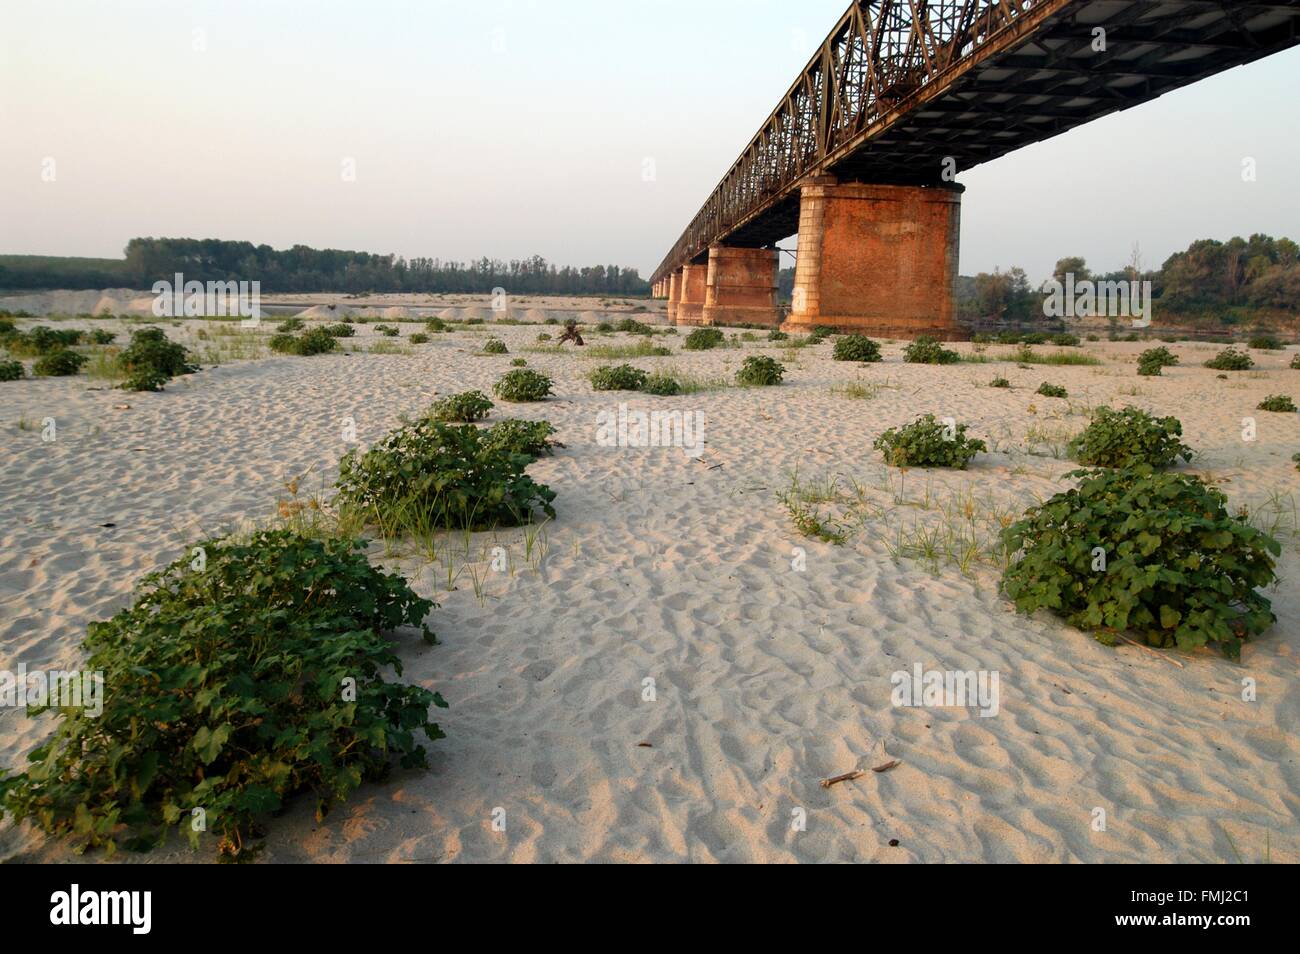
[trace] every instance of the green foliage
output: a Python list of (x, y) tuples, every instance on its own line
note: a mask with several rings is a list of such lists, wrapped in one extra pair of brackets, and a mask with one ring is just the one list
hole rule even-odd
[(440, 317), (431, 317), (426, 320), (425, 324), (426, 330), (430, 333), (439, 333), (450, 330), (445, 322)]
[(657, 396), (674, 396), (680, 394), (682, 390), (681, 384), (677, 378), (670, 374), (664, 373), (656, 373), (647, 376), (641, 390), (649, 394)]
[(887, 464), (897, 467), (941, 467), (965, 470), (976, 454), (987, 450), (985, 441), (966, 437), (967, 428), (966, 424), (947, 425), (935, 419), (934, 415), (928, 414), (901, 428), (887, 430), (874, 441), (873, 448), (881, 451)]
[(277, 332), (284, 333), (289, 333), (302, 330), (305, 326), (304, 321), (297, 317), (291, 317), (279, 323), (276, 328)]
[(647, 373), (629, 365), (624, 364), (617, 366), (606, 366), (597, 368), (590, 373), (588, 378), (594, 391), (635, 391), (643, 388), (647, 380)]
[(1057, 333), (1050, 336), (1049, 340), (1054, 345), (1062, 347), (1078, 347), (1081, 343), (1079, 336), (1071, 333)]
[(752, 355), (745, 358), (741, 368), (736, 372), (736, 380), (739, 385), (745, 387), (773, 386), (778, 385), (782, 382), (785, 369), (783, 365), (771, 357), (763, 355)]
[(422, 333), (414, 333), (408, 337), (409, 343), (414, 345), (425, 344), (430, 341), (429, 335)]
[(1272, 351), (1282, 350), (1286, 347), (1283, 342), (1275, 336), (1270, 334), (1264, 334), (1250, 338), (1248, 343), (1250, 349)]
[(550, 453), (555, 443), (549, 439), (556, 433), (556, 428), (547, 421), (528, 421), (513, 419), (506, 419), (488, 428), (483, 435), (484, 446), (507, 453), (526, 456), (534, 459)]
[(386, 337), (398, 337), (400, 334), (400, 328), (384, 324), (376, 324), (373, 329), (378, 333)]
[(127, 390), (147, 392), (161, 391), (173, 376), (193, 373), (198, 367), (190, 363), (191, 355), (181, 344), (168, 340), (160, 328), (147, 328), (133, 332), (130, 344), (118, 355), (118, 360), (126, 375), (121, 387)]
[(323, 330), (329, 335), (334, 338), (350, 338), (355, 336), (355, 328), (351, 324), (344, 322), (340, 322), (324, 326)]
[(1290, 396), (1282, 395), (1270, 395), (1263, 400), (1258, 406), (1258, 410), (1283, 413), (1295, 413), (1297, 408), (1293, 400)]
[(88, 360), (87, 356), (68, 350), (57, 350), (44, 354), (35, 361), (32, 370), (35, 376), (72, 376), (78, 374), (82, 366), (86, 364)]
[(15, 333), (16, 329), (15, 323), (10, 319), (6, 317), (0, 317), (0, 339)]
[(1220, 352), (1215, 358), (1205, 362), (1205, 367), (1221, 371), (1241, 371), (1248, 370), (1254, 366), (1254, 360), (1245, 353), (1230, 347)]
[(1138, 372), (1139, 376), (1161, 376), (1161, 369), (1165, 367), (1171, 367), (1179, 364), (1179, 357), (1164, 346), (1159, 346), (1142, 352), (1139, 357)]
[(1081, 485), (1028, 510), (1023, 519), (1003, 532), (1009, 552), (1023, 554), (1004, 572), (1002, 587), (1021, 613), (1047, 608), (1111, 646), (1123, 632), (1135, 632), (1150, 646), (1192, 649), (1214, 641), (1228, 658), (1239, 659), (1242, 641), (1265, 630), (1274, 621), (1269, 602), (1255, 590), (1275, 582), (1275, 557), (1281, 553), (1277, 541), (1227, 513), (1225, 496), (1192, 475), (1134, 470), (1075, 471)]
[(273, 336), (267, 344), (274, 352), (299, 356), (312, 356), (337, 351), (337, 339), (324, 327), (315, 327), (298, 336), (283, 334)]
[(1176, 417), (1156, 418), (1139, 408), (1129, 407), (1119, 410), (1104, 406), (1096, 409), (1088, 427), (1069, 443), (1069, 451), (1079, 462), (1090, 467), (1129, 468), (1144, 466), (1154, 469), (1164, 469), (1175, 465), (1180, 457), (1189, 462), (1193, 455), (1191, 449), (1181, 441), (1182, 425)]
[(516, 358), (511, 361), (511, 367), (517, 367), (521, 368), (527, 366), (527, 360), (523, 358)]
[(27, 772), (3, 780), (3, 806), (16, 820), (30, 819), (50, 834), (71, 836), (81, 846), (144, 848), (164, 841), (170, 829), (181, 829), (197, 844), (190, 810), (202, 809), (228, 857), (246, 851), (262, 820), (281, 810), (290, 796), (309, 791), (315, 795), (320, 815), (368, 779), (382, 776), (394, 755), (408, 769), (426, 765), (417, 731), (434, 741), (444, 736), (428, 718), (430, 706), (446, 706), (439, 695), (421, 687), (384, 680), (386, 671), (402, 672), (387, 633), (404, 626), (418, 627), (432, 641), (423, 619), (436, 604), (418, 597), (401, 577), (384, 573), (368, 564), (361, 541), (308, 539), (289, 532), (267, 530), (242, 540), (232, 538), (201, 541), (204, 564), (197, 568), (190, 554), (143, 580), (135, 604), (106, 621), (89, 624), (86, 671), (102, 671), (106, 689), (102, 714), (93, 718), (85, 709), (59, 708), (56, 733), (30, 755)]
[(444, 397), (434, 402), (427, 416), (432, 420), (451, 423), (472, 423), (486, 418), (494, 406), (493, 402), (479, 390), (474, 390)]
[(685, 350), (696, 351), (710, 350), (724, 343), (724, 334), (720, 329), (713, 327), (702, 327), (694, 329), (685, 339), (682, 346)]
[(503, 400), (519, 403), (543, 401), (552, 391), (552, 380), (545, 375), (530, 369), (514, 369), (503, 376), (494, 386), (494, 393)]
[(21, 380), (25, 375), (24, 367), (21, 362), (14, 360), (0, 360), (0, 382)]
[(630, 318), (625, 318), (617, 323), (614, 327), (614, 331), (649, 336), (654, 334), (653, 329), (643, 323)]
[(787, 341), (790, 335), (778, 329), (774, 328), (767, 334), (767, 340), (776, 342), (777, 341)]
[(538, 334), (536, 339), (539, 343), (553, 340), (551, 335), (543, 332)]
[(116, 338), (116, 334), (99, 328), (96, 328), (87, 333), (87, 339), (91, 344), (100, 345), (108, 345), (113, 343)]
[(1300, 353), (1297, 353), (1292, 359), (1289, 365), (1290, 369), (1296, 370), (1300, 370)]
[(37, 326), (25, 332), (13, 330), (11, 322), (10, 329), (0, 334), (0, 341), (13, 355), (38, 356), (47, 355), (66, 350), (81, 343), (83, 335), (81, 331), (73, 329), (54, 329), (44, 326)]
[(838, 339), (835, 343), (833, 349), (833, 359), (839, 361), (849, 361), (867, 363), (882, 361), (880, 348), (877, 342), (863, 335), (851, 334)]
[(921, 336), (908, 345), (904, 354), (904, 358), (907, 363), (912, 363), (942, 365), (953, 364), (960, 361), (960, 356), (957, 352), (943, 348), (937, 340), (929, 336)]
[(991, 381), (989, 386), (993, 388), (1006, 389), (1011, 387), (1010, 383), (1005, 377), (998, 376)]
[(835, 333), (835, 329), (829, 326), (819, 325), (813, 328), (809, 334), (808, 339), (814, 344), (819, 343), (830, 337)]
[(1059, 398), (1067, 398), (1068, 394), (1067, 389), (1059, 385), (1043, 382), (1035, 393), (1046, 397)]
[(554, 491), (533, 481), (524, 471), (530, 458), (502, 450), (485, 440), (480, 429), (466, 425), (450, 425), (424, 418), (392, 431), (363, 454), (354, 449), (342, 458), (337, 486), (339, 509), (385, 529), (410, 525), (451, 529), (474, 529), (515, 526), (528, 521), (535, 506), (554, 518)]
[(490, 355), (502, 355), (510, 353), (505, 343), (499, 339), (491, 338), (485, 342), (482, 353)]

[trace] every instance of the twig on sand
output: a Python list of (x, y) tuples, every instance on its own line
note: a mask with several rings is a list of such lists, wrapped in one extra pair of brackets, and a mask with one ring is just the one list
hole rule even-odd
[(901, 764), (901, 759), (893, 759), (881, 765), (873, 767), (872, 771), (876, 773), (883, 773), (889, 771)]
[(821, 780), (821, 787), (828, 788), (843, 782), (855, 780), (865, 775), (865, 771), (856, 770), (851, 772), (830, 778)]
[(1161, 653), (1150, 647), (1135, 641), (1128, 637), (1121, 634), (1117, 634), (1119, 639), (1131, 645), (1143, 650), (1180, 668), (1185, 668), (1184, 664), (1165, 653)]

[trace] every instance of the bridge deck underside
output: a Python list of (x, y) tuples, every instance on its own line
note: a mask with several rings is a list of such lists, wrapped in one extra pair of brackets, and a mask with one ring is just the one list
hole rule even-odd
[[(937, 90), (924, 90), (913, 105), (848, 149), (832, 155), (739, 220), (735, 226), (686, 251), (682, 260), (702, 261), (711, 242), (754, 247), (770, 245), (797, 232), (800, 185), (813, 175), (831, 174), (843, 181), (919, 185), (940, 183), (945, 160), (950, 157), (960, 172), (1106, 115), (1144, 103), (1180, 87), (1300, 43), (1300, 2), (1220, 3), (1207, 0), (1075, 0), (1044, 20), (1036, 30), (989, 57), (974, 62)], [(1105, 51), (1094, 50), (1094, 27), (1105, 28)], [(667, 261), (655, 275), (670, 271)]]

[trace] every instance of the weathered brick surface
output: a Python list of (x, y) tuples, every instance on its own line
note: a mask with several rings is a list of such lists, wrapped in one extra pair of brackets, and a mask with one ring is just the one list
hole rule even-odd
[(913, 337), (929, 333), (949, 340), (963, 335), (956, 323), (955, 292), (959, 246), (961, 189), (839, 183), (829, 178), (818, 178), (802, 189), (799, 242), (792, 310), (783, 328), (802, 332), (818, 325), (880, 336)]
[(702, 325), (707, 273), (707, 264), (688, 264), (681, 267), (680, 296), (675, 315), (675, 323), (681, 325)]
[(702, 314), (703, 324), (710, 325), (754, 323), (775, 327), (778, 323), (776, 304), (778, 252), (774, 249), (756, 249), (715, 245), (710, 248), (706, 279), (705, 300)]
[(671, 273), (667, 281), (667, 319), (672, 324), (676, 319), (678, 304), (680, 299), (681, 279), (681, 269)]

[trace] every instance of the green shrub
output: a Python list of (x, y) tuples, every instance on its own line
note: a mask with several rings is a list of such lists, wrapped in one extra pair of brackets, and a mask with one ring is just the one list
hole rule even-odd
[(153, 370), (169, 377), (193, 373), (199, 368), (191, 362), (192, 356), (181, 344), (168, 340), (161, 329), (147, 328), (133, 332), (130, 344), (119, 354), (119, 361), (128, 372), (139, 370)]
[(483, 353), (489, 355), (502, 355), (510, 353), (505, 343), (499, 339), (493, 338), (489, 338), (485, 343), (483, 347)]
[(170, 830), (180, 829), (197, 845), (191, 811), (201, 809), (227, 857), (249, 850), (261, 824), (300, 791), (316, 795), (318, 816), (369, 779), (383, 775), (395, 755), (409, 769), (427, 764), (417, 731), (434, 741), (444, 736), (428, 718), (430, 706), (446, 706), (439, 695), (419, 686), (384, 681), (386, 671), (402, 672), (387, 633), (404, 626), (418, 627), (432, 641), (423, 619), (436, 604), (418, 597), (403, 579), (370, 566), (359, 541), (306, 539), (286, 531), (259, 531), (246, 540), (218, 539), (202, 541), (203, 566), (190, 554), (142, 581), (136, 603), (105, 622), (91, 622), (85, 643), (87, 672), (102, 672), (106, 690), (99, 717), (71, 707), (54, 710), (61, 721), (52, 737), (31, 753), (28, 772), (3, 779), (3, 806), (17, 820), (30, 819), (48, 833), (71, 836), (82, 846), (145, 848), (163, 842)]
[(283, 334), (273, 336), (267, 344), (275, 352), (300, 356), (312, 356), (337, 351), (337, 339), (324, 327), (315, 327), (298, 336)]
[(539, 343), (553, 340), (552, 335), (545, 333), (539, 333), (536, 339)]
[(1250, 338), (1248, 344), (1250, 349), (1272, 351), (1283, 350), (1285, 346), (1283, 342), (1275, 336), (1270, 334), (1264, 334)]
[(492, 401), (480, 391), (474, 390), (444, 397), (434, 402), (426, 416), (436, 421), (454, 423), (472, 423), (486, 418), (494, 406)]
[(1167, 367), (1178, 366), (1180, 358), (1166, 347), (1161, 346), (1143, 351), (1139, 357), (1138, 366), (1138, 374), (1142, 376), (1161, 376), (1161, 369)]
[(814, 344), (819, 343), (832, 336), (836, 332), (833, 327), (823, 325), (819, 325), (813, 327), (808, 337), (810, 342)]
[(511, 366), (521, 368), (527, 366), (527, 360), (522, 358), (516, 358), (511, 361)]
[(615, 331), (649, 336), (654, 334), (653, 329), (646, 325), (640, 322), (630, 318), (626, 318), (618, 322), (614, 327)]
[(1295, 413), (1297, 408), (1291, 397), (1284, 395), (1270, 395), (1263, 400), (1258, 406), (1258, 410), (1283, 413)]
[(1077, 335), (1070, 333), (1058, 333), (1050, 336), (1049, 340), (1054, 345), (1062, 347), (1076, 347), (1081, 344), (1081, 340)]
[(964, 470), (977, 453), (985, 451), (987, 446), (981, 439), (966, 438), (967, 425), (963, 424), (948, 425), (935, 419), (934, 415), (928, 414), (901, 428), (887, 430), (874, 441), (873, 448), (881, 451), (887, 464), (897, 467), (944, 467)]
[(24, 366), (21, 362), (14, 360), (0, 360), (0, 382), (21, 380), (25, 374)]
[(302, 330), (305, 326), (304, 320), (296, 317), (291, 317), (281, 322), (277, 325), (276, 330), (281, 333), (288, 333)]
[(767, 336), (767, 340), (776, 342), (777, 341), (787, 341), (790, 335), (778, 329), (774, 329), (770, 330)]
[(1190, 649), (1215, 641), (1226, 656), (1238, 660), (1242, 641), (1265, 630), (1274, 621), (1269, 602), (1255, 590), (1272, 584), (1279, 544), (1244, 521), (1229, 516), (1224, 495), (1192, 475), (1128, 470), (1075, 471), (1081, 485), (1028, 510), (1023, 519), (1003, 532), (1009, 552), (1022, 554), (1004, 573), (1001, 585), (1021, 613), (1047, 607), (1109, 646), (1123, 633), (1135, 632), (1150, 646)]
[(785, 369), (783, 365), (771, 357), (763, 355), (752, 355), (745, 358), (741, 368), (736, 372), (736, 382), (743, 387), (776, 386), (782, 382)]
[(87, 337), (89, 343), (96, 345), (108, 345), (113, 343), (117, 336), (112, 332), (97, 328), (88, 332)]
[(1248, 370), (1254, 366), (1254, 361), (1250, 356), (1234, 348), (1230, 347), (1220, 352), (1215, 358), (1205, 362), (1205, 367), (1222, 371), (1241, 371)]
[(15, 333), (16, 329), (15, 323), (9, 317), (0, 317), (0, 339)]
[(603, 334), (612, 334), (614, 331), (614, 327), (612, 323), (605, 321), (601, 321), (596, 325), (595, 332)]
[(1064, 398), (1068, 397), (1068, 392), (1063, 386), (1052, 384), (1044, 381), (1037, 390), (1036, 393), (1043, 396), (1055, 398)]
[(430, 341), (429, 335), (422, 333), (414, 333), (408, 337), (408, 342), (414, 345), (425, 344)]
[(833, 350), (833, 359), (839, 361), (849, 361), (865, 363), (879, 362), (881, 358), (881, 352), (878, 343), (864, 335), (850, 334), (839, 339), (835, 342)]
[(430, 317), (425, 322), (426, 330), (430, 333), (440, 333), (449, 330), (447, 325), (441, 318), (435, 317)]
[(1004, 389), (1011, 387), (1010, 382), (1005, 378), (1000, 376), (994, 378), (990, 383), (989, 387)]
[(485, 442), (482, 432), (470, 425), (450, 425), (424, 418), (391, 432), (365, 452), (351, 451), (341, 459), (337, 500), (340, 510), (388, 530), (414, 526), (426, 529), (485, 529), (518, 525), (528, 521), (535, 506), (554, 518), (554, 491), (533, 481), (523, 470), (530, 461), (523, 455), (509, 453)]
[(657, 396), (674, 396), (681, 393), (681, 384), (674, 375), (663, 373), (656, 373), (648, 376), (641, 389), (646, 393)]
[(606, 366), (597, 368), (589, 374), (589, 380), (594, 391), (634, 391), (639, 390), (644, 386), (647, 379), (647, 373), (629, 365), (624, 364), (617, 366)]
[(903, 357), (907, 363), (914, 363), (940, 365), (954, 364), (960, 361), (960, 355), (955, 351), (944, 349), (940, 343), (930, 336), (921, 336), (907, 346)]
[(685, 339), (682, 346), (686, 350), (697, 351), (710, 350), (724, 343), (724, 334), (720, 329), (713, 327), (703, 327), (694, 329)]
[(1046, 332), (1031, 332), (1020, 335), (1019, 341), (1026, 345), (1043, 345), (1050, 341), (1052, 336)]
[(68, 350), (57, 350), (42, 355), (34, 362), (32, 370), (35, 376), (72, 376), (78, 374), (81, 368), (88, 360), (87, 356)]
[(503, 400), (519, 403), (543, 401), (552, 391), (552, 380), (545, 375), (530, 369), (515, 369), (505, 374), (494, 386), (494, 393)]
[(1300, 353), (1297, 353), (1292, 359), (1290, 363), (1290, 369), (1296, 370), (1300, 370)]
[(1175, 465), (1180, 457), (1189, 462), (1193, 455), (1191, 449), (1181, 441), (1182, 425), (1176, 417), (1156, 418), (1141, 409), (1130, 407), (1119, 410), (1100, 406), (1094, 412), (1089, 426), (1069, 443), (1069, 453), (1081, 463), (1090, 467), (1129, 468), (1144, 466), (1154, 469), (1164, 469)]
[(555, 427), (545, 421), (528, 421), (513, 419), (507, 419), (487, 428), (483, 436), (485, 446), (500, 451), (529, 457), (534, 459), (550, 453), (554, 444), (550, 439), (556, 432)]
[(351, 324), (344, 322), (337, 323), (324, 326), (323, 330), (329, 335), (334, 338), (350, 338), (355, 336), (355, 329)]
[(400, 329), (396, 327), (385, 324), (376, 324), (373, 329), (378, 333), (386, 337), (398, 337), (400, 334)]

